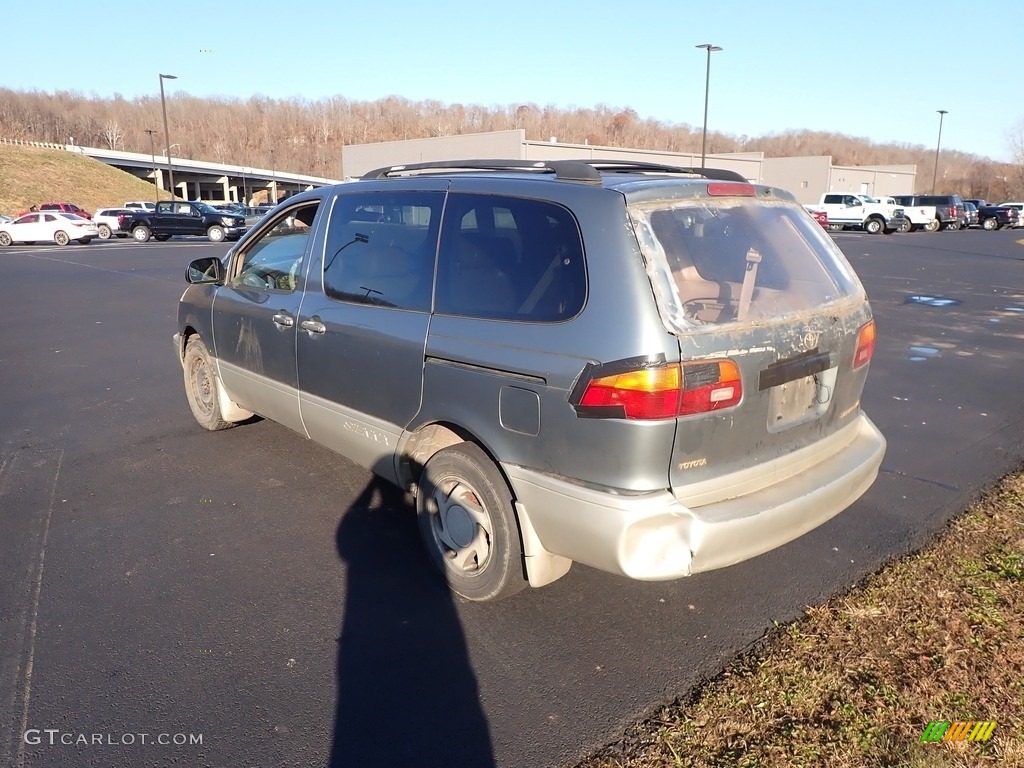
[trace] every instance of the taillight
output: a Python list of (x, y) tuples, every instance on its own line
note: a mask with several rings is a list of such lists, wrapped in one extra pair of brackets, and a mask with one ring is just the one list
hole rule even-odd
[(753, 184), (733, 182), (713, 182), (708, 184), (707, 193), (710, 196), (755, 196), (756, 190)]
[(856, 350), (853, 363), (853, 369), (858, 368), (869, 362), (872, 358), (875, 346), (876, 334), (876, 327), (873, 319), (860, 328), (858, 335)]
[(658, 420), (719, 410), (737, 404), (742, 396), (742, 385), (738, 367), (731, 359), (682, 364), (653, 364), (637, 363), (629, 370), (622, 370), (622, 363), (597, 366), (584, 373), (569, 399), (580, 416), (595, 418), (623, 418), (637, 420)]

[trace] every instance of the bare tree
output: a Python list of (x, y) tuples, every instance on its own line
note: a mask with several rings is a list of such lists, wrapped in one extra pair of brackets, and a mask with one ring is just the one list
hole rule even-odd
[(101, 136), (110, 150), (116, 150), (119, 143), (121, 143), (124, 137), (124, 133), (120, 126), (116, 120), (108, 120), (104, 125)]

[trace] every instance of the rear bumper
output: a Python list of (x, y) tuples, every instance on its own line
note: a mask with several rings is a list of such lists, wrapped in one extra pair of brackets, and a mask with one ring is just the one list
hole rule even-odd
[(585, 488), (535, 471), (512, 465), (503, 465), (520, 506), (545, 550), (602, 570), (641, 580), (666, 580), (724, 567), (767, 552), (817, 527), (853, 503), (869, 488), (877, 475), (885, 450), (885, 439), (863, 412), (856, 421), (829, 439), (822, 452), (826, 458), (795, 475), (748, 494), (691, 508), (684, 505), (668, 490), (639, 494), (619, 495), (608, 489)]

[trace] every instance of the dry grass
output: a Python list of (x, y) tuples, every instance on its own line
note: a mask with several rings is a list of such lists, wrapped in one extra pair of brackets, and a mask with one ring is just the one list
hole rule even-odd
[(128, 200), (155, 200), (154, 185), (96, 160), (72, 152), (16, 145), (0, 144), (0, 213), (12, 216), (34, 204), (45, 202), (72, 202), (92, 212), (101, 207), (119, 206)]
[[(688, 702), (677, 702), (629, 731), (622, 740), (580, 764), (579, 768), (724, 767), (769, 768), (797, 766), (882, 767), (1024, 766), (1024, 473), (1008, 477), (947, 529), (929, 549), (887, 567), (854, 590), (819, 607), (808, 608), (802, 619), (773, 633), (760, 648), (741, 658)], [(921, 743), (920, 736), (930, 720), (995, 720), (998, 724), (988, 743)]]

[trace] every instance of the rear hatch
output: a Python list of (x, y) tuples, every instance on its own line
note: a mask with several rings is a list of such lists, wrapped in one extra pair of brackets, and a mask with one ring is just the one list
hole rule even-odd
[(860, 399), (874, 342), (874, 329), (863, 287), (838, 247), (801, 206), (757, 186), (712, 182), (706, 195), (681, 199), (652, 200), (650, 195), (628, 205), (665, 327), (677, 336), (682, 364), (683, 393), (669, 473), (671, 486), (682, 501), (694, 507), (755, 491), (799, 473), (843, 447), (842, 430), (860, 417)]

